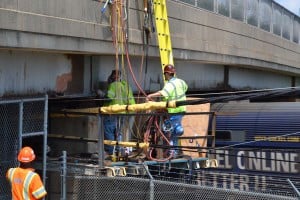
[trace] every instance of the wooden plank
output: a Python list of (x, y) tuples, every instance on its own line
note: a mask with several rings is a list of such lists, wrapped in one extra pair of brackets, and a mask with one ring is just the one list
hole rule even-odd
[[(196, 114), (194, 115), (186, 115), (183, 117), (182, 124), (184, 128), (184, 133), (181, 137), (198, 137), (199, 135), (199, 138), (194, 139), (180, 139), (180, 144), (183, 146), (192, 146), (207, 147), (207, 138), (202, 138), (200, 137), (207, 136), (208, 132), (208, 130), (209, 114)], [(210, 110), (210, 105), (208, 102), (207, 104), (193, 105), (188, 105), (187, 108), (187, 113), (198, 112), (209, 112)], [(190, 156), (193, 158), (202, 157), (206, 157), (206, 153), (204, 148), (201, 152), (191, 152), (197, 150), (188, 151), (188, 149), (183, 149), (183, 153), (186, 155)], [(192, 98), (188, 98), (187, 100), (192, 100)]]

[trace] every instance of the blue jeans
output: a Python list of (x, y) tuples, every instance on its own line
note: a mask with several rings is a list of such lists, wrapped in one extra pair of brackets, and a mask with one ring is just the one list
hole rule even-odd
[[(116, 134), (118, 121), (118, 117), (116, 116), (106, 116), (103, 118), (104, 134), (104, 139), (107, 140), (115, 140), (116, 138)], [(113, 153), (114, 146), (108, 145), (104, 145), (104, 149), (108, 154), (112, 155)]]
[(172, 129), (171, 127), (170, 138), (170, 142), (174, 144), (171, 145), (178, 146), (178, 138), (176, 138), (180, 136), (184, 133), (182, 132), (177, 132), (176, 129), (177, 131), (176, 127), (181, 126), (182, 128), (182, 121), (183, 115), (171, 115), (169, 119), (169, 121), (171, 124)]

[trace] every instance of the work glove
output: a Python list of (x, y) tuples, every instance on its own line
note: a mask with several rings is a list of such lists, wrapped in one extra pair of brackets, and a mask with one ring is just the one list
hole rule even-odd
[(99, 96), (101, 98), (105, 97), (105, 92), (101, 91), (103, 90), (98, 89), (96, 92), (98, 97)]

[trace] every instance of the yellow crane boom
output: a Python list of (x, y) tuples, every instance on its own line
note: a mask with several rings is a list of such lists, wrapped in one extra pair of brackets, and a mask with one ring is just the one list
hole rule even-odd
[(155, 19), (157, 34), (157, 36), (159, 47), (161, 61), (162, 71), (163, 71), (165, 65), (168, 64), (174, 64), (173, 61), (173, 57), (171, 41), (168, 18), (166, 0), (154, 0), (153, 2)]

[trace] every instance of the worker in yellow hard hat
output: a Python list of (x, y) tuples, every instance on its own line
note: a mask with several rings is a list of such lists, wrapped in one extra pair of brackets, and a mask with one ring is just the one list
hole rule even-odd
[(6, 176), (11, 185), (12, 199), (17, 200), (34, 200), (41, 199), (47, 195), (47, 193), (39, 175), (34, 170), (32, 167), (32, 163), (36, 157), (34, 152), (32, 148), (27, 146), (28, 147), (23, 147), (20, 151), (18, 155), (18, 161), (20, 162), (20, 166), (15, 168), (11, 168), (7, 171)]

